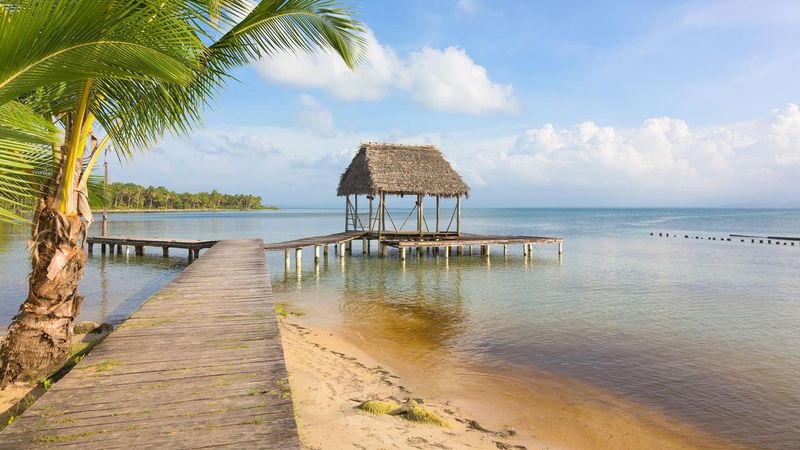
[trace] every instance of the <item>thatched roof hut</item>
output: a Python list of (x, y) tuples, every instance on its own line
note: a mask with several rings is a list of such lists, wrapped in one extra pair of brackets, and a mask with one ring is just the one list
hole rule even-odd
[(468, 195), (469, 187), (452, 167), (435, 145), (407, 145), (387, 143), (363, 143), (351, 163), (341, 177), (337, 192), (337, 196), (356, 195), (366, 195), (375, 196), (380, 192), (392, 195), (423, 195), (443, 197), (447, 198)]

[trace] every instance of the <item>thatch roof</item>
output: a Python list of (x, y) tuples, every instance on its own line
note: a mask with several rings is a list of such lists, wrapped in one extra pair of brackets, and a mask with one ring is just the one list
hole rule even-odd
[(352, 195), (375, 195), (381, 192), (396, 195), (411, 195), (421, 194), (434, 196), (451, 197), (468, 194), (469, 187), (452, 167), (435, 145), (407, 145), (384, 143), (364, 143), (346, 170), (341, 177), (337, 192), (337, 196)]

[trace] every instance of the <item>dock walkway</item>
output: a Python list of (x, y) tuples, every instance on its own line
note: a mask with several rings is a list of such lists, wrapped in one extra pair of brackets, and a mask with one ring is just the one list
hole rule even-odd
[(113, 332), (0, 435), (0, 447), (14, 449), (61, 446), (85, 449), (146, 447), (151, 448), (195, 448), (217, 446), (240, 448), (300, 448), (299, 443), (262, 240), (219, 241), (164, 289), (152, 297), (129, 319)]
[(144, 255), (144, 247), (154, 247), (162, 249), (164, 258), (169, 256), (169, 248), (188, 249), (188, 255), (190, 260), (199, 257), (200, 250), (210, 248), (215, 245), (218, 241), (214, 240), (200, 240), (157, 238), (130, 237), (122, 236), (91, 236), (87, 238), (87, 249), (89, 254), (93, 254), (93, 247), (95, 243), (100, 245), (102, 254), (106, 254), (106, 246), (113, 255), (115, 247), (118, 255), (122, 253), (122, 247), (125, 246), (127, 252), (129, 247), (134, 247), (136, 255)]

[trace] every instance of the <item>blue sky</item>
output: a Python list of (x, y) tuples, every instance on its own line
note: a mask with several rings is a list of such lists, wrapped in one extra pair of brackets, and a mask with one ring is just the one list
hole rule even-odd
[(261, 194), (266, 202), (287, 206), (340, 206), (335, 194), (338, 177), (362, 140), (436, 143), (472, 187), (470, 206), (661, 206), (800, 205), (796, 194), (800, 181), (800, 85), (797, 81), (800, 51), (800, 1), (544, 2), (501, 0), (349, 1), (369, 30), (369, 53), (357, 73), (350, 73), (331, 55), (277, 55), (244, 68), (205, 114), (205, 125), (189, 136), (167, 138), (130, 163), (112, 167), (112, 178), (190, 191), (210, 189)]

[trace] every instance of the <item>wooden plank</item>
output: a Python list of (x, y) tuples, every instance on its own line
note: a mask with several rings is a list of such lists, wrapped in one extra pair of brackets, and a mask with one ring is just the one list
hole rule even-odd
[(264, 249), (268, 251), (291, 249), (295, 249), (309, 246), (330, 244), (346, 242), (366, 236), (369, 232), (347, 232), (343, 233), (337, 233), (328, 235), (308, 237), (289, 241), (264, 244)]
[(0, 447), (14, 449), (57, 446), (87, 449), (144, 447), (149, 448), (200, 448), (214, 446), (245, 448), (300, 448), (269, 280), (263, 242), (259, 240), (220, 241), (165, 288), (150, 298), (132, 317), (116, 330), (0, 435)]
[(217, 240), (194, 240), (182, 239), (160, 238), (127, 237), (125, 236), (91, 236), (87, 238), (87, 243), (90, 249), (93, 244), (100, 244), (102, 249), (106, 245), (110, 245), (112, 249), (115, 244), (118, 249), (123, 245), (132, 246), (138, 249), (145, 247), (161, 247), (166, 254), (168, 248), (180, 248), (194, 250), (209, 248), (216, 244)]
[(404, 238), (396, 236), (391, 239), (385, 239), (384, 244), (399, 248), (406, 247), (434, 247), (470, 245), (482, 246), (489, 245), (525, 244), (529, 243), (538, 244), (560, 243), (564, 239), (553, 237), (527, 236), (480, 235), (462, 233), (460, 237), (450, 236), (434, 237), (436, 236), (425, 236), (421, 239)]

